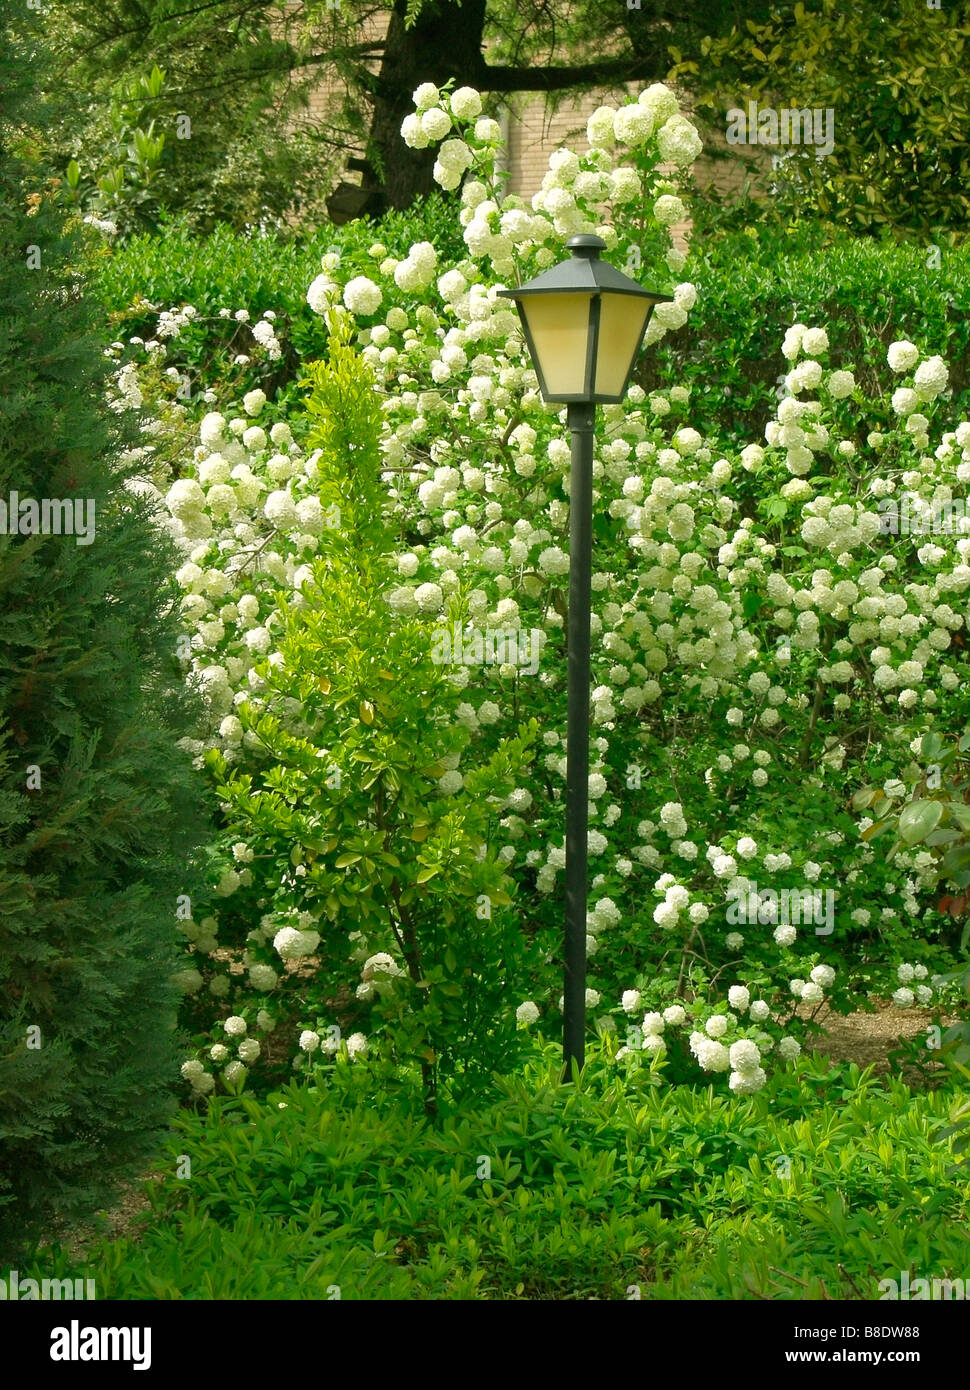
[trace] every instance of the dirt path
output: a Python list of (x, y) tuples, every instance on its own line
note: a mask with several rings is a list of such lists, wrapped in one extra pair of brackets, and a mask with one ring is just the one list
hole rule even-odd
[[(894, 1070), (889, 1063), (889, 1055), (905, 1041), (920, 1036), (925, 1042), (928, 1028), (934, 1023), (933, 1010), (916, 1008), (902, 1009), (887, 1001), (880, 1001), (876, 1012), (858, 1011), (848, 1015), (838, 1015), (825, 1006), (816, 1014), (810, 1007), (800, 1006), (797, 1012), (802, 1018), (814, 1017), (824, 1028), (824, 1034), (809, 1046), (834, 1062), (853, 1062), (863, 1069), (873, 1064), (876, 1073), (882, 1075)], [(935, 1068), (932, 1052), (926, 1048), (926, 1062)], [(903, 1079), (920, 1083), (903, 1068)], [(958, 1021), (954, 1018), (946, 1018), (946, 1024)]]

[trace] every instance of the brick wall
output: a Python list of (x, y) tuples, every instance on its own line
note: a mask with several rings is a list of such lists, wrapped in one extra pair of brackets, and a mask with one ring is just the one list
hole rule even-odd
[[(622, 102), (622, 93), (612, 90), (586, 94), (564, 102), (554, 114), (547, 114), (544, 99), (513, 99), (508, 117), (508, 145), (509, 191), (528, 199), (539, 189), (551, 153), (563, 145), (581, 151), (588, 149), (585, 133), (588, 117), (601, 105)], [(693, 171), (697, 188), (715, 191), (724, 197), (738, 193), (748, 173), (762, 173), (770, 162), (770, 152), (745, 146), (729, 146), (722, 132), (705, 136), (705, 151), (694, 164)], [(676, 243), (682, 245), (691, 225), (689, 221), (672, 229)], [(725, 152), (728, 158), (714, 158), (707, 152), (714, 149)], [(627, 90), (631, 98), (637, 94), (638, 86), (632, 83)]]

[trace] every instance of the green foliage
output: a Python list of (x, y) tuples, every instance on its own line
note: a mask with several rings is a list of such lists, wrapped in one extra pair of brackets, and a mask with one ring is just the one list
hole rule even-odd
[(377, 997), (370, 1026), (401, 1065), (421, 1066), (428, 1106), (433, 1106), (439, 1078), (449, 1077), (459, 1089), (482, 1086), (493, 1069), (507, 1067), (518, 1049), (513, 1001), (525, 986), (530, 952), (511, 907), (510, 884), (494, 846), (499, 816), (538, 729), (527, 724), (466, 776), (460, 797), (444, 786), (470, 734), (455, 717), (461, 693), (433, 661), (429, 622), (398, 617), (385, 601), (393, 582), (395, 534), (387, 517), (380, 448), (382, 412), (371, 376), (344, 342), (332, 338), (330, 359), (307, 372), (318, 503), (327, 519), (315, 561), (296, 575), (297, 593), (279, 593), (276, 613), (268, 618), (278, 654), (259, 669), (264, 698), (236, 706), (246, 737), (270, 757), (263, 770), (233, 772), (217, 752), (209, 755), (225, 810), (227, 844), (242, 840), (253, 860), (252, 885), (233, 902), (240, 935), (252, 924), (252, 903), (269, 908), (246, 956), (249, 964), (279, 965), (271, 938), (287, 926), (322, 939), (312, 982), (289, 975), (274, 1003), (291, 1023), (294, 993), (303, 1026), (314, 1033), (335, 1023), (347, 1031), (363, 1012), (360, 1002), (339, 1003), (355, 973), (347, 954), (365, 962), (359, 1000)]
[(780, 378), (789, 368), (779, 349), (782, 332), (791, 323), (825, 324), (834, 357), (853, 364), (860, 387), (873, 404), (885, 374), (886, 348), (902, 337), (943, 355), (950, 364), (954, 412), (970, 413), (970, 299), (966, 290), (970, 273), (970, 248), (941, 248), (939, 268), (923, 248), (860, 239), (815, 227), (803, 227), (785, 236), (752, 227), (743, 232), (712, 237), (695, 227), (685, 274), (697, 287), (698, 297), (688, 333), (667, 339), (642, 360), (638, 377), (649, 390), (677, 382), (691, 387), (691, 423), (704, 433), (716, 431), (741, 445), (754, 438), (776, 409)]
[[(57, 501), (56, 525), (0, 536), (0, 1109), (0, 1251), (15, 1252), (24, 1239), (107, 1198), (120, 1178), (140, 1170), (173, 1106), (176, 995), (167, 978), (175, 966), (174, 896), (198, 886), (189, 862), (200, 834), (196, 803), (200, 788), (175, 740), (191, 731), (197, 712), (178, 679), (171, 583), (173, 552), (148, 504), (127, 487), (132, 471), (118, 460), (120, 447), (133, 440), (119, 431), (103, 403), (107, 377), (92, 302), (84, 296), (77, 268), (84, 251), (55, 201), (36, 192), (49, 170), (17, 157), (32, 112), (0, 105), (0, 366), (5, 384), (0, 410), (0, 497), (24, 524), (25, 502)], [(0, 35), (0, 88), (42, 77), (43, 35), (33, 11), (17, 9)], [(72, 509), (70, 534), (60, 501)]]
[[(826, 330), (841, 333), (841, 299), (820, 283), (770, 369), (791, 368), (767, 426), (751, 407), (722, 432), (723, 396), (702, 396), (724, 354), (713, 340), (684, 387), (672, 366), (661, 389), (597, 413), (594, 622), (589, 1008), (597, 1026), (628, 1030), (632, 1051), (664, 1050), (671, 1081), (697, 1077), (696, 1033), (720, 1012), (716, 1065), (736, 1041), (753, 1069), (723, 1080), (746, 1091), (763, 1082), (758, 1056), (783, 1064), (818, 1023), (796, 1004), (850, 1010), (885, 992), (886, 970), (951, 968), (954, 923), (926, 902), (914, 855), (888, 864), (859, 835), (850, 788), (897, 775), (916, 733), (962, 716), (962, 617), (941, 600), (968, 582), (955, 560), (927, 585), (919, 547), (885, 535), (875, 503), (916, 478), (922, 493), (949, 487), (955, 459), (950, 377), (921, 321), (900, 312), (919, 344), (885, 356), (895, 303), (884, 304), (879, 337), (853, 340), (862, 361), (835, 355)], [(321, 954), (328, 992), (297, 1013), (298, 970), (284, 977), (284, 1027), (269, 1038), (277, 962), (268, 946), (287, 920), (347, 950), (327, 924), (355, 910), (355, 869), (374, 856), (372, 812), (327, 743), (329, 713), (348, 748), (382, 733), (353, 712), (379, 710), (375, 694), (408, 671), (431, 702), (417, 717), (433, 727), (434, 710), (457, 725), (445, 756), (479, 767), (519, 735), (523, 708), (538, 721), (543, 741), (496, 820), (525, 935), (541, 949), (538, 967), (508, 1004), (554, 1034), (560, 1018), (561, 871), (568, 457), (563, 420), (537, 398), (514, 315), (490, 290), (557, 257), (563, 224), (542, 208), (525, 243), (512, 240), (523, 207), (489, 207), (495, 148), (481, 135), (469, 200), (483, 209), (457, 268), (424, 245), (404, 273), (382, 244), (359, 256), (329, 253), (309, 296), (319, 312), (343, 316), (379, 389), (383, 487), (362, 494), (383, 531), (340, 553), (341, 529), (324, 526), (321, 507), (354, 502), (355, 436), (323, 493), (319, 460), (259, 396), (205, 418), (166, 500), (191, 560), (178, 573), (187, 628), (185, 659), (208, 691), (210, 727), (195, 751), (240, 791), (231, 828), (217, 848), (223, 925), (242, 960), (229, 967), (212, 919), (186, 926), (193, 955), (186, 988), (225, 999), (247, 1025), (257, 1088), (277, 1081), (302, 1028), (307, 1053), (360, 1025), (370, 1004), (384, 1021), (408, 985), (383, 978), (369, 951), (401, 966), (392, 941), (350, 943), (364, 968), (352, 1001), (326, 947)], [(653, 89), (623, 115), (633, 149), (613, 151), (614, 119), (601, 113), (587, 161), (558, 155), (552, 172), (576, 189), (588, 230), (606, 215), (587, 201), (615, 182), (616, 247), (646, 245), (653, 279), (678, 200), (633, 197), (646, 171), (652, 195), (670, 195), (653, 120), (672, 121), (684, 169), (698, 146), (669, 92)], [(374, 570), (361, 555), (381, 555), (393, 610), (476, 626), (504, 621), (544, 639), (534, 669), (472, 656), (454, 676), (466, 696), (455, 710), (430, 653), (431, 625), (410, 645), (385, 639), (387, 615), (371, 621)], [(836, 276), (862, 306), (879, 293), (880, 249), (863, 262), (835, 244)], [(229, 1056), (196, 992), (188, 1005), (198, 1045), (220, 1066)], [(824, 920), (772, 915), (779, 891), (810, 897), (812, 884), (825, 896)], [(688, 282), (656, 314), (648, 333), (685, 327), (697, 292)], [(308, 581), (324, 561), (350, 628), (327, 605), (307, 613)], [(343, 798), (355, 813), (316, 846), (303, 799), (326, 813)], [(727, 249), (724, 299), (740, 324), (752, 312)], [(916, 299), (914, 268), (893, 251), (885, 279)], [(766, 895), (762, 914), (738, 915), (743, 879)], [(644, 1033), (635, 1013), (672, 1009), (669, 1031)], [(364, 871), (380, 905), (393, 881), (384, 868)], [(767, 320), (756, 329), (766, 361), (782, 334)], [(327, 650), (340, 679), (300, 648), (307, 631), (315, 657)], [(229, 1088), (246, 1079), (235, 1063), (221, 1074)], [(933, 985), (923, 984), (912, 1002), (933, 1003)], [(429, 768), (413, 765), (422, 799)], [(948, 305), (936, 302), (936, 323), (948, 327)], [(668, 251), (666, 268), (678, 274), (683, 258)], [(267, 716), (268, 746), (253, 715)]]
[(870, 236), (889, 231), (924, 244), (966, 234), (970, 218), (970, 199), (966, 191), (970, 167), (968, 83), (968, 31), (957, 6), (929, 7), (924, 0), (903, 0), (891, 7), (844, 5), (838, 0), (809, 0), (808, 4), (778, 5), (767, 24), (745, 15), (727, 38), (707, 37), (700, 43), (701, 63), (688, 60), (675, 72), (698, 90), (698, 115), (706, 115), (723, 130), (726, 111), (757, 99), (763, 107), (833, 110), (835, 150), (826, 158), (817, 160), (813, 147), (785, 147), (783, 171), (766, 175), (761, 215), (775, 229), (798, 217)]
[[(960, 926), (959, 947), (964, 960), (948, 979), (959, 983), (963, 997), (970, 994), (970, 849), (970, 730), (958, 736), (931, 731), (920, 738), (918, 758), (903, 769), (900, 790), (905, 782), (905, 800), (878, 787), (863, 787), (854, 796), (854, 806), (869, 813), (871, 822), (862, 833), (867, 840), (879, 839), (888, 860), (901, 852), (919, 846), (931, 859), (923, 874), (928, 874), (931, 885), (947, 887), (936, 906)], [(965, 1016), (941, 1032), (939, 1054), (965, 1080), (970, 1080), (970, 1023)], [(946, 1131), (946, 1137), (953, 1137), (953, 1152), (964, 1155), (970, 1146), (970, 1103), (965, 1099), (954, 1106), (952, 1128)]]
[[(326, 224), (301, 239), (265, 229), (242, 233), (220, 222), (209, 235), (199, 235), (184, 217), (164, 222), (156, 235), (140, 234), (98, 256), (95, 267), (96, 287), (118, 338), (156, 338), (158, 310), (192, 305), (199, 316), (174, 339), (168, 340), (164, 365), (177, 375), (170, 380), (158, 379), (149, 400), (184, 403), (187, 415), (197, 417), (210, 407), (201, 400), (206, 389), (216, 388), (218, 407), (259, 387), (271, 398), (298, 406), (300, 365), (326, 353), (327, 325), (307, 304), (307, 287), (320, 272), (321, 256), (336, 256), (348, 275), (373, 273), (374, 258), (367, 253), (377, 244), (387, 249), (382, 253), (403, 260), (412, 244), (431, 236), (447, 257), (459, 258), (464, 249), (454, 215), (454, 199), (435, 192), (406, 213), (390, 212), (378, 221), (362, 218), (337, 227)], [(251, 329), (231, 316), (244, 309), (253, 324), (269, 309), (274, 315), (283, 355), (271, 361), (252, 338)], [(137, 359), (137, 344), (124, 344), (117, 363)], [(251, 359), (238, 364), (239, 355)]]
[(72, 157), (64, 171), (65, 197), (68, 205), (82, 212), (109, 220), (117, 233), (125, 235), (135, 230), (154, 230), (158, 207), (155, 184), (161, 169), (166, 136), (155, 131), (155, 120), (145, 114), (146, 104), (156, 101), (164, 87), (164, 73), (155, 65), (148, 77), (143, 76), (116, 93), (109, 107), (110, 140), (97, 149), (98, 164), (89, 170)]
[[(870, 1074), (809, 1059), (750, 1099), (716, 1096), (711, 1089), (624, 1085), (600, 1049), (593, 1049), (582, 1090), (558, 1086), (556, 1049), (548, 1048), (483, 1106), (443, 1115), (435, 1127), (413, 1117), (394, 1086), (375, 1087), (365, 1068), (340, 1064), (326, 1087), (289, 1086), (262, 1101), (225, 1098), (209, 1102), (203, 1114), (180, 1116), (143, 1231), (91, 1253), (99, 1298), (231, 1298), (504, 1300), (810, 1298), (878, 1299), (878, 1281), (906, 1270), (962, 1278), (965, 1244), (959, 1221), (970, 1189), (965, 1178), (946, 1173), (947, 1150), (932, 1139), (945, 1120), (945, 1097), (932, 1093), (916, 1100), (903, 1084), (878, 1085)], [(77, 1274), (63, 1253), (46, 1251), (27, 1274)]]
[(187, 7), (181, 0), (145, 0), (134, 12), (126, 0), (66, 0), (51, 38), (58, 60), (49, 89), (58, 109), (47, 137), (50, 160), (61, 169), (74, 159), (84, 182), (91, 178), (97, 200), (119, 218), (121, 234), (179, 213), (204, 232), (227, 220), (239, 229), (296, 218), (322, 219), (336, 164), (354, 133), (306, 122), (307, 93), (320, 73), (315, 66), (295, 74), (296, 54), (286, 30), (286, 6), (276, 3), (238, 5), (228, 0)]

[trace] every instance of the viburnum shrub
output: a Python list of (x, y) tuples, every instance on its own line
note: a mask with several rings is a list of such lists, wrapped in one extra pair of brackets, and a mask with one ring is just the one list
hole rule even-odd
[[(937, 543), (893, 526), (892, 502), (908, 492), (924, 510), (970, 476), (970, 422), (946, 429), (947, 366), (903, 339), (891, 345), (878, 399), (862, 394), (850, 363), (830, 362), (826, 328), (796, 322), (783, 337), (784, 393), (768, 426), (753, 420), (751, 443), (724, 448), (689, 425), (690, 392), (678, 384), (598, 411), (595, 461), (587, 1005), (600, 1030), (627, 1032), (618, 1054), (678, 1079), (719, 1071), (742, 1094), (763, 1085), (770, 1055), (793, 1058), (820, 1007), (852, 1008), (868, 992), (891, 992), (897, 964), (950, 960), (952, 925), (931, 907), (928, 867), (917, 852), (888, 864), (864, 838), (849, 795), (854, 784), (881, 782), (888, 797), (904, 795), (900, 774), (916, 738), (957, 718), (963, 661), (960, 601), (970, 584), (970, 535)], [(307, 296), (335, 333), (353, 332), (382, 408), (380, 505), (394, 539), (396, 577), (364, 626), (328, 608), (332, 630), (307, 619), (305, 581), (332, 546), (315, 452), (306, 456), (283, 420), (266, 427), (262, 392), (247, 393), (240, 417), (206, 416), (191, 472), (165, 498), (185, 561), (186, 670), (208, 697), (212, 735), (193, 749), (200, 762), (214, 749), (241, 789), (247, 776), (287, 785), (291, 767), (334, 762), (334, 723), (308, 673), (338, 678), (310, 657), (312, 642), (382, 632), (385, 621), (421, 623), (430, 649), (408, 648), (407, 665), (437, 670), (421, 734), (434, 744), (439, 716), (469, 735), (437, 789), (464, 807), (478, 773), (530, 715), (541, 730), (541, 744), (505, 801), (493, 848), (516, 884), (520, 928), (544, 950), (526, 998), (503, 995), (505, 1017), (558, 1032), (564, 845), (565, 635), (569, 459), (564, 410), (542, 403), (515, 315), (496, 292), (558, 260), (570, 234), (595, 230), (611, 248), (646, 245), (645, 280), (682, 265), (668, 229), (683, 213), (672, 175), (686, 173), (701, 144), (667, 89), (656, 85), (619, 111), (603, 107), (589, 120), (589, 153), (557, 152), (533, 204), (502, 195), (493, 169), (500, 136), (470, 88), (446, 95), (425, 83), (403, 128), (409, 144), (441, 142), (435, 175), (445, 188), (460, 188), (467, 257), (445, 265), (432, 242), (417, 241), (402, 260), (375, 242), (369, 275), (327, 264)], [(236, 848), (217, 888), (226, 906), (193, 925), (185, 984), (268, 1019), (279, 980), (234, 980), (216, 937), (226, 920), (256, 932), (258, 912), (314, 913), (320, 898), (287, 869), (297, 840), (279, 839), (263, 871), (247, 861), (260, 805), (234, 798)], [(386, 867), (345, 841), (375, 833), (358, 793), (345, 793), (359, 820), (314, 846), (313, 880), (334, 889), (338, 855), (361, 852), (344, 893), (378, 901)], [(695, 289), (684, 283), (650, 321), (647, 346), (686, 322)], [(347, 671), (341, 677), (350, 713), (366, 698)], [(284, 714), (269, 745), (259, 734), (261, 715), (279, 721)], [(441, 874), (432, 903), (459, 890)], [(258, 926), (262, 951), (281, 926)], [(291, 930), (324, 933), (303, 915)], [(307, 698), (321, 723), (305, 727)], [(411, 677), (382, 658), (396, 682)]]

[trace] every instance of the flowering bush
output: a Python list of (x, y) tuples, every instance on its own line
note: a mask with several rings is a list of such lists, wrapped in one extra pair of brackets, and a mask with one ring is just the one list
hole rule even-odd
[[(853, 363), (832, 361), (825, 327), (795, 323), (784, 336), (785, 390), (761, 439), (726, 447), (689, 425), (690, 392), (679, 384), (602, 409), (597, 420), (590, 814), (589, 1002), (602, 1032), (630, 1026), (621, 1060), (679, 1079), (720, 1072), (739, 1094), (762, 1087), (768, 1059), (796, 1057), (809, 1013), (887, 988), (892, 965), (948, 949), (948, 923), (923, 907), (928, 867), (918, 851), (887, 865), (866, 841), (843, 788), (880, 778), (887, 798), (904, 795), (900, 775), (916, 736), (953, 718), (966, 665), (953, 637), (963, 625), (958, 599), (970, 585), (970, 536), (940, 546), (888, 531), (889, 503), (908, 491), (923, 508), (970, 475), (970, 422), (946, 430), (947, 369), (941, 358), (902, 341), (891, 347), (877, 398), (863, 395)], [(411, 145), (438, 145), (435, 178), (460, 192), (466, 256), (446, 264), (432, 242), (416, 241), (402, 259), (373, 244), (367, 273), (326, 262), (307, 298), (338, 336), (352, 331), (380, 397), (382, 490), (371, 501), (396, 537), (395, 582), (342, 629), (333, 609), (324, 627), (305, 608), (320, 603), (319, 556), (351, 558), (343, 506), (284, 421), (264, 426), (262, 392), (246, 395), (243, 417), (206, 416), (191, 472), (165, 498), (184, 551), (185, 662), (209, 701), (211, 732), (194, 750), (228, 787), (236, 847), (218, 885), (227, 907), (185, 930), (192, 940), (190, 985), (267, 1016), (283, 962), (318, 962), (331, 991), (350, 951), (372, 972), (359, 999), (392, 999), (405, 970), (400, 944), (376, 938), (366, 916), (390, 886), (364, 840), (372, 831), (356, 779), (343, 834), (314, 837), (312, 870), (305, 862), (308, 829), (276, 800), (268, 825), (247, 778), (282, 796), (297, 767), (332, 814), (320, 784), (351, 736), (309, 677), (338, 678), (311, 653), (352, 632), (411, 633), (387, 671), (399, 682), (410, 670), (427, 693), (424, 738), (454, 731), (436, 792), (467, 807), (482, 794), (475, 770), (503, 758), (526, 710), (544, 732), (505, 800), (488, 846), (516, 884), (522, 926), (546, 954), (519, 996), (502, 998), (502, 1019), (556, 1031), (563, 847), (565, 618), (569, 461), (562, 410), (542, 403), (514, 314), (497, 291), (555, 262), (568, 235), (595, 230), (612, 250), (645, 247), (651, 279), (683, 265), (668, 229), (682, 211), (676, 178), (699, 152), (699, 140), (666, 88), (655, 86), (618, 111), (603, 107), (589, 120), (589, 153), (557, 152), (533, 204), (502, 195), (494, 168), (499, 136), (466, 88), (448, 97), (425, 83), (402, 133)], [(248, 990), (220, 965), (216, 933), (225, 918), (254, 934)], [(696, 291), (684, 282), (650, 322), (648, 345), (686, 323)], [(296, 1063), (319, 1050), (338, 1006), (292, 1022)], [(348, 668), (339, 679), (358, 736), (377, 695)], [(332, 945), (320, 923), (320, 894), (326, 913), (361, 913), (363, 939)], [(254, 829), (276, 837), (257, 873), (247, 859)], [(461, 886), (458, 869), (435, 884), (443, 902)], [(533, 632), (535, 660), (519, 659)]]

